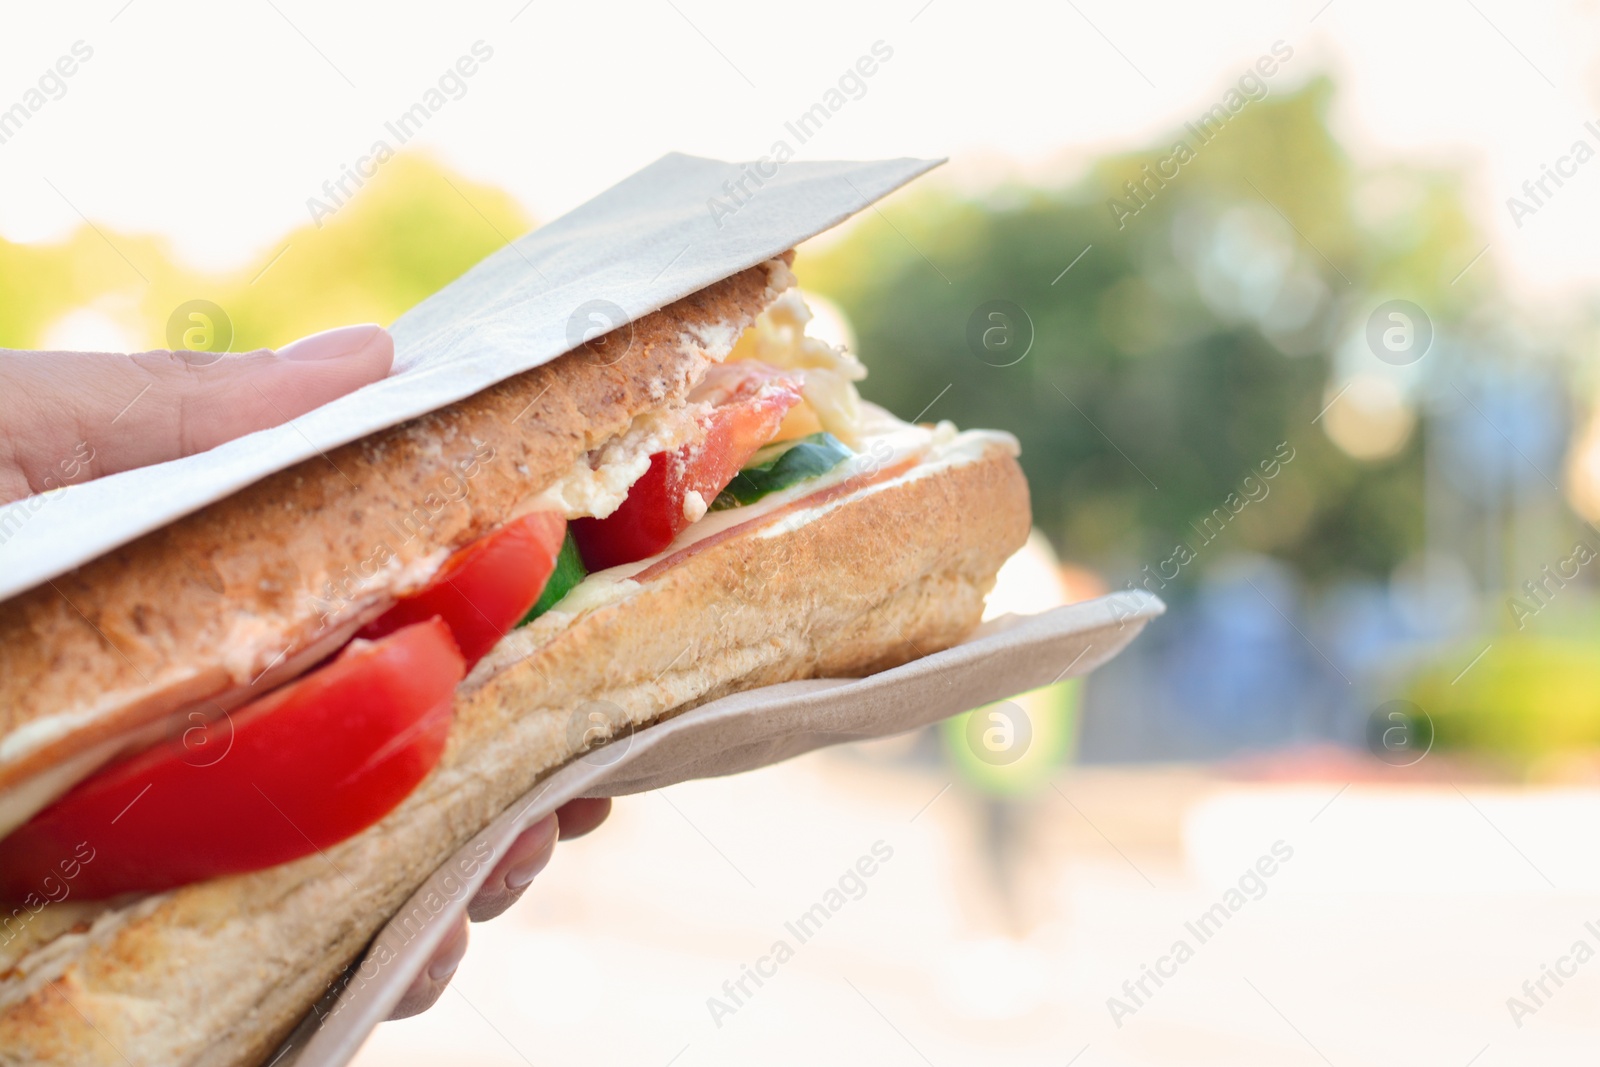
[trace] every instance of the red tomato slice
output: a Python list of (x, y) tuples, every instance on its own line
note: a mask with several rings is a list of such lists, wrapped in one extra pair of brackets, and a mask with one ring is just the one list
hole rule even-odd
[(799, 377), (752, 360), (713, 366), (703, 381), (690, 393), (689, 400), (716, 405), (701, 421), (704, 437), (673, 452), (655, 453), (646, 472), (630, 489), (620, 508), (605, 519), (583, 518), (572, 520), (571, 529), (586, 566), (591, 572), (646, 558), (663, 550), (692, 522), (684, 507), (687, 494), (695, 491), (708, 506), (756, 451), (775, 437), (787, 411), (801, 400)]
[(226, 716), (92, 775), (0, 842), (0, 899), (102, 899), (130, 891), (157, 891), (222, 875), (262, 869), (332, 846), (373, 824), (407, 797), (437, 763), (447, 739), (455, 686), (464, 676), (465, 666), (443, 621), (432, 619), (373, 642), (355, 640), (328, 664)]
[(438, 615), (447, 624), (469, 669), (521, 620), (538, 600), (552, 571), (565, 537), (566, 521), (555, 512), (536, 512), (511, 521), (452, 554), (425, 588), (403, 599), (362, 630), (359, 637), (375, 638)]

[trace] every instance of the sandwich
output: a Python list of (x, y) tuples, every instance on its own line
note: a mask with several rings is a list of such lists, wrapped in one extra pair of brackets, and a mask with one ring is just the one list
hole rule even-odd
[(733, 692), (800, 678), (863, 676), (956, 644), (975, 629), (999, 565), (1023, 543), (1031, 526), (1027, 490), (1009, 434), (903, 422), (858, 396), (863, 367), (851, 353), (812, 336), (787, 254), (735, 274), (470, 397), (280, 471), (0, 605), (0, 1064), (259, 1064), (358, 958), (377, 930), (438, 866), (544, 776), (594, 747)]

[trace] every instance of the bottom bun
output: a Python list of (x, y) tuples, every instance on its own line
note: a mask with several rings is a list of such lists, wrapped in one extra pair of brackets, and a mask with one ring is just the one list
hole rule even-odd
[(325, 852), (257, 873), (222, 878), (117, 906), (68, 903), (48, 906), (0, 946), (0, 1064), (237, 1065), (258, 1063), (337, 981), (387, 919), (434, 870), (540, 778), (611, 733), (646, 724), (736, 691), (800, 678), (860, 676), (951, 646), (975, 629), (998, 567), (1026, 539), (1030, 524), (1026, 484), (1009, 451), (994, 445), (965, 463), (925, 465), (793, 522), (775, 522), (708, 545), (618, 598), (575, 618), (554, 613), (508, 636), (461, 686), (450, 741), (438, 767), (410, 797), (375, 826)]

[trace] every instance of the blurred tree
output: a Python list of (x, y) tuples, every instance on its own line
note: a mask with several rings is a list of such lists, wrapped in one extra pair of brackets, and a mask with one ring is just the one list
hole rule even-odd
[(114, 300), (135, 309), (129, 328), (147, 347), (166, 347), (167, 322), (175, 309), (191, 299), (208, 299), (222, 308), (232, 321), (234, 351), (277, 345), (325, 328), (361, 321), (388, 322), (533, 225), (508, 193), (455, 176), (425, 157), (402, 155), (387, 163), (321, 229), (308, 223), (238, 270), (217, 276), (191, 270), (175, 260), (164, 242), (84, 227), (58, 245), (18, 245), (0, 241), (0, 288), (8, 297), (0, 307), (0, 347), (36, 348), (52, 323), (69, 310)]
[[(1103, 160), (1069, 189), (1002, 189), (979, 203), (933, 187), (865, 219), (838, 242), (802, 258), (800, 278), (845, 308), (871, 371), (863, 393), (901, 415), (1012, 429), (1021, 440), (1038, 523), (1067, 557), (1090, 562), (1122, 581), (1157, 572), (1181, 542), (1195, 552), (1168, 595), (1231, 549), (1271, 552), (1318, 580), (1346, 573), (1382, 576), (1423, 541), (1420, 433), (1383, 461), (1359, 462), (1330, 441), (1317, 417), (1333, 394), (1338, 347), (1359, 341), (1368, 314), (1379, 301), (1401, 296), (1424, 306), (1441, 332), (1464, 318), (1476, 294), (1471, 283), (1453, 289), (1449, 280), (1480, 248), (1451, 181), (1416, 171), (1387, 172), (1376, 185), (1347, 160), (1325, 122), (1332, 84), (1319, 78), (1297, 92), (1251, 102), (1202, 145), (1188, 128), (1180, 132), (1193, 156), (1179, 165), (1173, 144)], [(1032, 349), (1013, 366), (973, 348), (968, 324), (980, 307), (995, 299), (1013, 302), (1032, 320)], [(1265, 486), (1267, 496), (1231, 514), (1226, 502), (1247, 497), (1246, 480), (1286, 444), (1294, 455)]]
[(1535, 637), (1518, 634), (1503, 634), (1474, 667), (1468, 681), (1458, 684), (1461, 663), (1471, 654), (1462, 646), (1453, 649), (1452, 663), (1441, 660), (1419, 671), (1404, 694), (1429, 715), (1439, 749), (1466, 748), (1492, 752), (1510, 764), (1525, 766), (1547, 753), (1581, 750), (1600, 753), (1600, 666), (1594, 654), (1596, 627), (1592, 611), (1566, 620), (1566, 631)]
[[(241, 272), (213, 298), (233, 316), (238, 349), (283, 343), (310, 332), (351, 322), (374, 321), (387, 324), (497, 249), (532, 229), (532, 223), (507, 192), (453, 175), (427, 158), (403, 155), (386, 164), (322, 229), (307, 225), (286, 236), (281, 258), (255, 280), (277, 249), (252, 268)], [(174, 292), (167, 309), (188, 298)], [(150, 309), (159, 315), (161, 304)]]

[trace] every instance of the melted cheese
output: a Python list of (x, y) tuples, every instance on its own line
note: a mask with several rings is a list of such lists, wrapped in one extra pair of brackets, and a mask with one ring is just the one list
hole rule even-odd
[(862, 404), (854, 384), (866, 377), (866, 368), (847, 350), (806, 335), (806, 327), (814, 316), (797, 290), (789, 289), (766, 308), (735, 345), (727, 360), (754, 359), (778, 368), (803, 372), (803, 397), (823, 429), (855, 448), (862, 440)]
[[(806, 335), (806, 326), (814, 317), (797, 290), (789, 289), (772, 302), (741, 336), (696, 337), (711, 350), (732, 349), (726, 360), (756, 359), (776, 368), (801, 372), (804, 403), (790, 412), (779, 438), (787, 439), (824, 429), (853, 447), (860, 447), (871, 420), (853, 384), (866, 376), (866, 369), (847, 350)], [(539, 510), (556, 510), (568, 518), (591, 517), (604, 518), (615, 512), (634, 483), (647, 471), (652, 454), (675, 449), (696, 437), (696, 418), (709, 410), (705, 404), (686, 403), (648, 412), (635, 419), (628, 430), (583, 456), (564, 476), (536, 495), (528, 496), (513, 509), (513, 517)], [(710, 501), (686, 500), (685, 515), (696, 523)]]
[(632, 485), (648, 470), (651, 456), (659, 452), (674, 450), (692, 439), (696, 432), (696, 417), (705, 410), (705, 405), (683, 404), (648, 412), (636, 418), (627, 431), (609, 440), (583, 457), (561, 478), (541, 492), (522, 501), (514, 510), (514, 517), (540, 510), (556, 510), (569, 519), (588, 516), (604, 518), (617, 511)]

